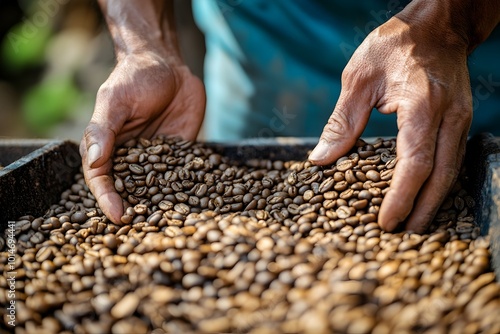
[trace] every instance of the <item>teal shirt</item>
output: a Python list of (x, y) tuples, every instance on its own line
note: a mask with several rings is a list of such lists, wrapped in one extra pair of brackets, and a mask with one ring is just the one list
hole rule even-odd
[[(205, 119), (205, 132), (208, 141), (227, 141), (245, 138), (264, 138), (280, 136), (318, 137), (332, 112), (340, 92), (340, 79), (342, 71), (352, 54), (369, 32), (401, 10), (409, 1), (370, 1), (310, 0), (193, 0), (194, 18), (206, 37), (205, 80), (207, 95), (207, 113)], [(480, 46), (469, 59), (469, 65), (474, 103), (474, 120), (471, 132), (490, 131), (500, 136), (500, 32), (497, 28), (487, 42)], [(393, 136), (397, 134), (396, 115), (383, 115), (374, 110), (363, 136)]]

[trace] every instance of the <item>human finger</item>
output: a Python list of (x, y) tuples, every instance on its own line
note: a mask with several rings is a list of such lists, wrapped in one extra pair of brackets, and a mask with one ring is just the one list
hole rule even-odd
[[(429, 226), (439, 207), (444, 200), (459, 174), (465, 151), (468, 130), (470, 126), (470, 119), (458, 121), (444, 121), (440, 129), (437, 142), (434, 167), (430, 176), (421, 191), (410, 215), (407, 219), (406, 229), (421, 233), (425, 232)], [(456, 130), (462, 128), (462, 132)]]
[[(94, 123), (90, 123), (86, 128), (84, 137), (80, 145), (80, 150), (82, 157), (82, 166), (86, 183), (99, 204), (99, 206), (105, 215), (114, 222), (118, 223), (123, 213), (122, 199), (116, 192), (113, 179), (110, 174), (112, 166), (111, 158), (114, 141), (114, 133), (109, 129), (104, 129)], [(103, 146), (106, 149), (102, 150)]]
[(397, 136), (397, 162), (389, 190), (385, 196), (379, 212), (379, 223), (382, 228), (387, 231), (392, 231), (409, 215), (413, 207), (414, 202), (421, 188), (431, 174), (434, 164), (434, 159), (439, 123), (438, 118), (434, 117), (430, 117), (428, 113), (419, 112), (414, 108), (408, 109), (398, 110), (398, 118), (399, 132)]
[(333, 112), (323, 130), (318, 143), (307, 159), (316, 164), (323, 165), (332, 163), (352, 148), (362, 133), (368, 121), (370, 113), (374, 104), (372, 90), (366, 88), (366, 85), (361, 84), (364, 80), (355, 81), (343, 77), (342, 84), (342, 90)]

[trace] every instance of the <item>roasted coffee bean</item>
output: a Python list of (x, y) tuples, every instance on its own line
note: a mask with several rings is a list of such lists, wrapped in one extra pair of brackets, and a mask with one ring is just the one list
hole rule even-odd
[(340, 219), (344, 219), (350, 217), (352, 213), (349, 207), (348, 207), (344, 205), (342, 206), (340, 206), (336, 211), (337, 215)]
[(17, 235), (30, 229), (31, 227), (31, 222), (28, 220), (20, 220), (15, 223), (14, 231), (15, 235)]
[(120, 178), (116, 178), (115, 181), (115, 189), (116, 189), (118, 193), (121, 193), (125, 190), (125, 186), (123, 180)]
[(378, 212), (390, 183), (396, 161), (394, 140), (377, 140), (370, 145), (359, 139), (354, 149), (333, 166), (318, 167), (304, 161), (274, 161), (257, 159), (234, 163), (207, 145), (166, 137), (158, 137), (151, 140), (136, 139), (115, 150), (113, 173), (117, 190), (127, 203), (119, 226), (103, 216), (80, 173), (75, 178), (75, 184), (61, 194), (61, 201), (50, 207), (44, 217), (21, 216), (14, 225), (17, 256), (8, 258), (8, 233), (0, 237), (0, 265), (5, 277), (0, 276), (0, 296), (7, 296), (9, 271), (16, 271), (16, 324), (21, 332), (236, 332), (305, 332), (316, 333), (339, 332), (365, 333), (406, 332), (498, 332), (500, 321), (495, 313), (499, 306), (500, 289), (491, 270), (488, 238), (481, 237), (472, 215), (474, 202), (458, 181), (426, 234), (384, 232), (377, 224)]
[(105, 246), (111, 249), (113, 249), (117, 247), (117, 240), (114, 234), (108, 234), (103, 237), (103, 242)]
[(110, 313), (114, 318), (119, 319), (125, 318), (130, 316), (134, 313), (138, 306), (140, 301), (140, 297), (134, 292), (131, 292), (126, 295), (111, 309)]
[(354, 167), (355, 164), (354, 161), (353, 161), (349, 159), (345, 159), (337, 163), (336, 167), (339, 172), (344, 172)]
[(144, 173), (144, 167), (140, 166), (142, 165), (134, 164), (130, 164), (129, 166), (129, 170), (134, 174), (139, 175), (143, 175)]

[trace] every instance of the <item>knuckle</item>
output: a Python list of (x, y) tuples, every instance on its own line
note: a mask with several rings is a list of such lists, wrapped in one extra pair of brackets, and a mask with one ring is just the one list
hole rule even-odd
[(472, 110), (469, 111), (468, 108), (458, 108), (458, 109), (450, 113), (450, 115), (448, 116), (446, 121), (450, 124), (456, 127), (469, 128), (472, 122), (473, 115), (472, 114)]
[(123, 93), (127, 91), (128, 84), (126, 80), (122, 79), (118, 80), (117, 76), (113, 78), (109, 77), (104, 83), (102, 83), (97, 92), (96, 97), (96, 103), (103, 103), (114, 101), (114, 103), (125, 100), (126, 94)]
[(372, 53), (367, 51), (365, 47), (360, 46), (355, 52), (343, 70), (341, 74), (341, 82), (343, 87), (349, 87), (352, 85), (359, 85), (362, 83), (368, 83), (369, 78), (373, 77), (374, 71), (373, 73), (374, 68), (371, 66), (367, 66), (367, 63), (371, 63), (373, 61), (372, 57)]
[(355, 67), (356, 69), (356, 63), (357, 63), (356, 59), (351, 59), (351, 60), (342, 72), (341, 76), (341, 80), (342, 86), (348, 85), (352, 82), (356, 72)]
[(111, 90), (111, 85), (110, 85), (107, 80), (106, 82), (102, 83), (99, 88), (97, 92), (97, 97), (101, 97), (101, 98), (109, 96), (112, 89)]
[(82, 158), (85, 157), (86, 153), (86, 143), (84, 138), (83, 140), (81, 140), (79, 147), (79, 153)]
[(446, 115), (445, 120), (447, 119), (448, 121), (453, 122), (466, 123), (472, 119), (473, 113), (472, 104), (467, 102), (458, 101), (451, 104)]
[(411, 167), (412, 169), (417, 170), (422, 174), (429, 176), (434, 168), (434, 159), (433, 152), (426, 150), (422, 150), (417, 152), (411, 156), (407, 158), (407, 162)]
[(95, 138), (97, 134), (97, 129), (95, 124), (91, 123), (89, 123), (89, 124), (85, 129), (83, 135), (84, 142), (85, 142), (90, 145), (90, 141), (95, 140)]
[(435, 166), (439, 169), (441, 176), (440, 176), (442, 184), (445, 188), (449, 188), (454, 182), (459, 174), (461, 168), (460, 164), (448, 162), (448, 163), (438, 164)]
[(327, 124), (324, 129), (323, 134), (324, 140), (325, 138), (328, 142), (342, 140), (345, 138), (346, 134), (352, 131), (353, 127), (352, 120), (347, 114), (344, 109), (336, 109), (332, 114), (328, 120)]
[(93, 144), (101, 142), (108, 140), (109, 136), (114, 136), (114, 132), (110, 128), (101, 126), (95, 122), (91, 121), (87, 126), (83, 132), (83, 136), (80, 147), (85, 149), (85, 151)]

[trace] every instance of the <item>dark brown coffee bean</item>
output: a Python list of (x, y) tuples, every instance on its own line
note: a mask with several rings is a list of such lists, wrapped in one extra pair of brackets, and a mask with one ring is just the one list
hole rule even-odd
[(190, 211), (190, 210), (189, 206), (184, 203), (179, 203), (174, 206), (174, 210), (179, 213), (183, 215), (188, 215)]
[(129, 169), (133, 174), (140, 175), (144, 174), (144, 167), (140, 166), (142, 165), (134, 164), (130, 164), (128, 167)]

